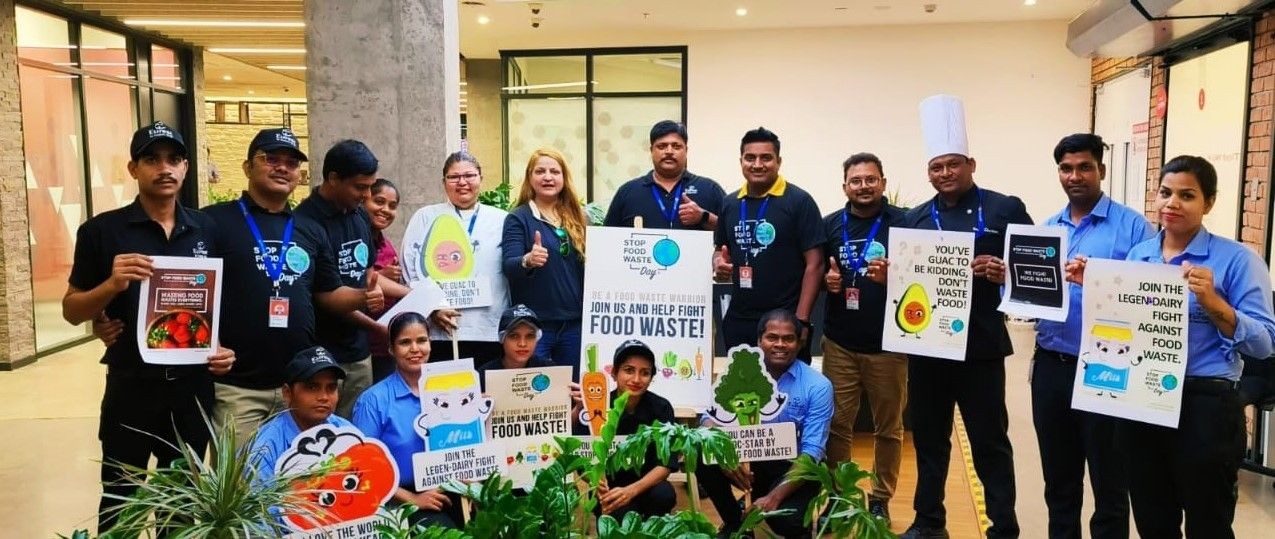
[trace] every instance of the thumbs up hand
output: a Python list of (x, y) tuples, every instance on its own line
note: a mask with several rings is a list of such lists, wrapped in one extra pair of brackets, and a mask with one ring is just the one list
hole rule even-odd
[(733, 275), (733, 266), (727, 246), (723, 245), (717, 253), (715, 253), (714, 260), (715, 279), (719, 282), (731, 282)]
[(529, 269), (542, 267), (548, 262), (548, 250), (543, 247), (542, 242), (541, 231), (534, 231), (534, 240), (532, 248), (523, 256), (522, 267)]
[(841, 292), (842, 288), (842, 283), (840, 267), (834, 257), (829, 257), (829, 269), (825, 276), (825, 284), (827, 291), (836, 294)]
[(383, 311), (385, 307), (384, 294), (378, 283), (380, 273), (375, 271), (369, 271), (368, 274), (365, 303), (368, 311), (374, 314)]
[(683, 193), (680, 202), (678, 213), (680, 223), (685, 227), (698, 227), (706, 211), (691, 199), (687, 194)]

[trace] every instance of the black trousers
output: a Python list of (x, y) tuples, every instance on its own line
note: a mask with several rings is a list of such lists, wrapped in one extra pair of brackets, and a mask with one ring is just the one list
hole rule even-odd
[(1117, 426), (1117, 440), (1126, 453), (1129, 473), (1129, 488), (1134, 518), (1139, 535), (1145, 538), (1182, 538), (1182, 522), (1185, 515), (1185, 533), (1188, 538), (1233, 538), (1232, 525), (1237, 497), (1237, 475), (1246, 437), (1242, 410), (1238, 394), (1231, 384), (1218, 379), (1196, 379), (1188, 376), (1185, 381), (1179, 424), (1177, 429), (1121, 419)]
[[(621, 523), (629, 512), (637, 512), (644, 519), (654, 516), (670, 514), (676, 505), (677, 498), (675, 490), (669, 482), (665, 480), (658, 483), (632, 500), (629, 504), (612, 511), (610, 515)], [(630, 482), (611, 480), (609, 484), (616, 487), (633, 484)], [(599, 502), (594, 511), (596, 515), (601, 515), (601, 505)]]
[(179, 435), (181, 442), (192, 447), (194, 453), (203, 457), (211, 435), (201, 412), (212, 414), (213, 388), (211, 379), (204, 366), (172, 367), (145, 366), (127, 369), (111, 368), (108, 372), (101, 408), (99, 439), (102, 445), (103, 461), (100, 474), (104, 494), (99, 503), (99, 534), (114, 526), (116, 514), (106, 512), (120, 505), (120, 501), (105, 495), (130, 496), (137, 490), (123, 481), (127, 474), (117, 465), (121, 463), (145, 469), (153, 454), (160, 467), (170, 466), (180, 455), (176, 449)]
[(1115, 443), (1114, 433), (1117, 420), (1112, 417), (1071, 409), (1071, 401), (1077, 362), (1075, 356), (1066, 356), (1038, 348), (1035, 353), (1031, 381), (1033, 419), (1039, 446), (1049, 518), (1048, 536), (1052, 539), (1080, 539), (1082, 535), (1081, 518), (1086, 464), (1096, 507), (1088, 525), (1093, 539), (1125, 539), (1129, 537), (1129, 506), (1127, 481), (1123, 459)]
[[(742, 521), (742, 510), (732, 491), (730, 482), (725, 476), (721, 468), (715, 465), (701, 465), (698, 469), (698, 478), (723, 521), (722, 531), (733, 531), (739, 528)], [(807, 482), (780, 504), (779, 509), (793, 509), (793, 514), (768, 518), (766, 522), (770, 529), (780, 536), (787, 538), (801, 538), (810, 537), (810, 529), (802, 523), (803, 517), (810, 502), (818, 492), (818, 486)], [(791, 461), (765, 461), (749, 463), (753, 476), (751, 495), (754, 500), (767, 494), (783, 481), (784, 476), (791, 467)]]
[[(727, 350), (739, 344), (748, 344), (754, 346), (758, 346), (758, 328), (759, 318), (755, 319), (743, 318), (726, 315), (718, 329), (722, 334), (725, 346)], [(797, 357), (806, 364), (811, 364), (811, 338), (807, 338), (802, 344)], [(797, 328), (799, 333), (802, 328)]]
[(945, 485), (949, 467), (954, 408), (959, 406), (969, 438), (975, 470), (984, 487), (988, 516), (992, 522), (987, 537), (1018, 537), (1019, 528), (1015, 512), (1015, 486), (1012, 448), (1007, 434), (1008, 420), (1005, 404), (1005, 371), (1003, 358), (958, 361), (912, 356), (909, 360), (908, 392), (917, 462), (918, 480), (914, 501), (915, 525), (942, 528), (946, 526)]

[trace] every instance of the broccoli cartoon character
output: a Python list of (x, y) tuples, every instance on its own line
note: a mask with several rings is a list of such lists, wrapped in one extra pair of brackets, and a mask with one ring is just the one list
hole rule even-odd
[[(777, 391), (775, 384), (763, 367), (762, 351), (758, 348), (746, 345), (740, 345), (728, 351), (732, 361), (714, 388), (714, 400), (716, 404), (707, 410), (707, 414), (718, 423), (748, 426), (760, 424), (763, 419), (770, 419), (776, 416), (783, 407), (787, 399), (787, 395)], [(718, 406), (723, 410), (734, 415), (730, 417), (719, 416)], [(766, 409), (773, 404), (773, 409)]]

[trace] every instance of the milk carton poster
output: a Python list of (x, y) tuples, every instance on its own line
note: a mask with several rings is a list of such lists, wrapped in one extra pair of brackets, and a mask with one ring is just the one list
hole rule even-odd
[(493, 410), (493, 399), (482, 394), (478, 373), (474, 370), (472, 357), (447, 362), (426, 364), (423, 368), (419, 388), (422, 410), (414, 425), (417, 434), (425, 440), (425, 452), (413, 454), (414, 484), (418, 492), (434, 488), (452, 479), (465, 480), (481, 480), (495, 472), (503, 474), (508, 470), (503, 460), (504, 444), (489, 442), (485, 422)]

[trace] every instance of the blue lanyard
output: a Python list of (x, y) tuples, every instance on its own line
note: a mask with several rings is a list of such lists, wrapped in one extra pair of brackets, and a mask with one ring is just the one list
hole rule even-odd
[[(768, 194), (763, 200), (760, 206), (755, 220), (759, 222), (762, 221), (767, 208), (770, 197)], [(747, 214), (746, 205), (747, 197), (745, 197), (740, 199), (740, 220), (742, 222), (747, 220)]]
[[(974, 188), (979, 200), (979, 205), (977, 209), (977, 217), (975, 237), (977, 239), (982, 237), (985, 233), (985, 226), (983, 200), (983, 194), (980, 189), (976, 185)], [(931, 212), (932, 218), (937, 230), (942, 231), (943, 229), (940, 220), (939, 214), (936, 206), (938, 198), (931, 202)]]
[(291, 240), (294, 224), (294, 218), (290, 216), (285, 226), (281, 244), (275, 260), (271, 261), (264, 243), (262, 234), (255, 220), (250, 214), (242, 197), (238, 203), (249, 228), (257, 244), (267, 276), (272, 282), (277, 294), (280, 281), (282, 276), (285, 259), (285, 253)]
[[(849, 260), (852, 277), (852, 279), (857, 278), (858, 272), (862, 268), (866, 258), (868, 249), (873, 242), (881, 226), (885, 212), (883, 208), (870, 229), (865, 239), (864, 243), (857, 256)], [(848, 219), (849, 209), (843, 211), (842, 220), (843, 227), (842, 234), (842, 240), (848, 252), (850, 243), (848, 231)]]
[[(473, 236), (473, 232), (480, 206), (479, 204), (475, 204), (474, 208), (474, 212), (471, 216), (468, 226), (467, 233), (472, 241)], [(464, 220), (459, 208), (453, 206), (459, 220)]]
[(671, 225), (675, 224), (683, 188), (683, 185), (680, 181), (673, 192), (673, 200), (671, 209), (667, 208), (657, 186), (653, 183), (651, 186), (651, 192), (659, 207), (661, 215), (665, 217)]

